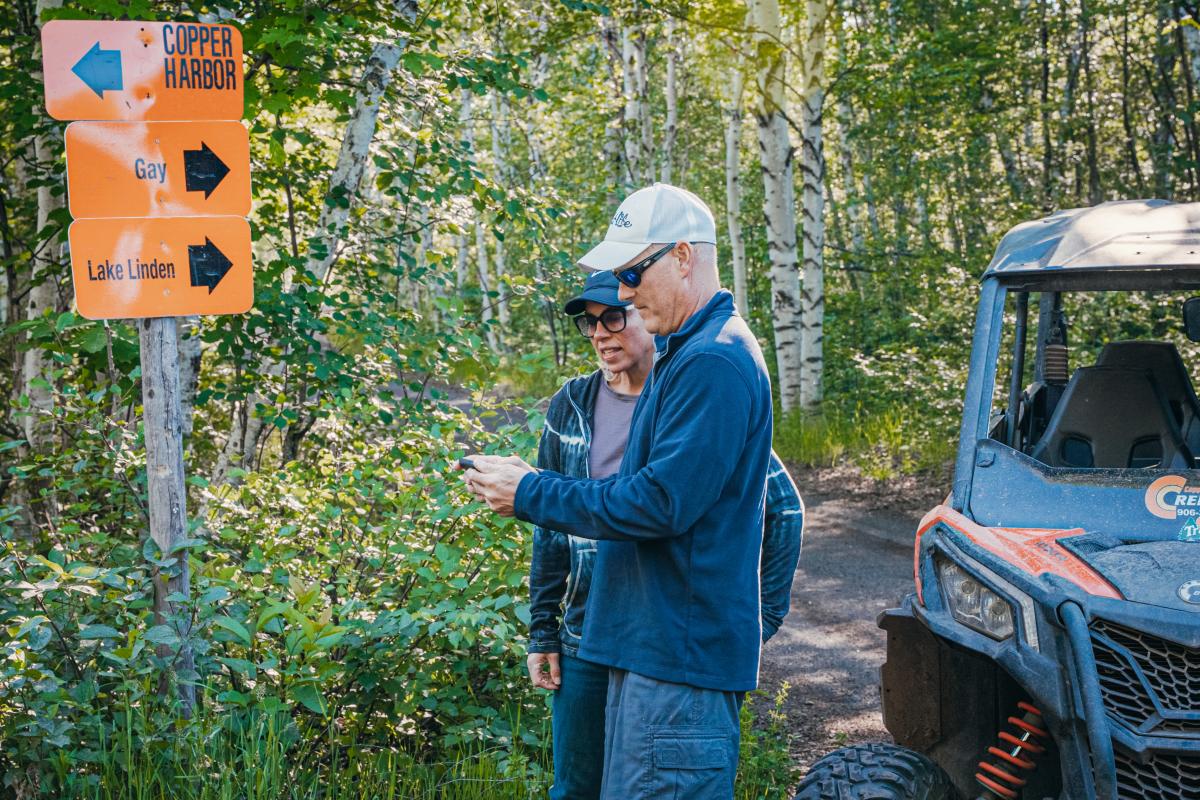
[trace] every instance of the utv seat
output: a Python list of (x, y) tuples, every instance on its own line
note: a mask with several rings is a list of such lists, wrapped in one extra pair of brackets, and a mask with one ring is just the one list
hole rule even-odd
[(1096, 365), (1148, 370), (1167, 402), (1182, 434), (1184, 442), (1193, 456), (1200, 455), (1200, 404), (1188, 371), (1175, 345), (1169, 342), (1143, 341), (1115, 341), (1105, 345), (1098, 358)]
[(1030, 456), (1050, 466), (1082, 468), (1191, 468), (1192, 458), (1167, 402), (1148, 370), (1103, 366), (1076, 369), (1039, 443), (1034, 448)]

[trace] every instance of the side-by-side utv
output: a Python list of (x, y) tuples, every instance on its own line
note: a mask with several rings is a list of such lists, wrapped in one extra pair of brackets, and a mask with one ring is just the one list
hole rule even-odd
[(895, 742), (844, 747), (815, 763), (796, 798), (985, 798), (989, 800), (1200, 800), (1200, 404), (1194, 386), (1200, 338), (1200, 205), (1132, 200), (1067, 211), (1016, 227), (1004, 237), (982, 280), (952, 493), (921, 522), (915, 540), (915, 592), (878, 620), (887, 635), (887, 659), (882, 671), (883, 718)]

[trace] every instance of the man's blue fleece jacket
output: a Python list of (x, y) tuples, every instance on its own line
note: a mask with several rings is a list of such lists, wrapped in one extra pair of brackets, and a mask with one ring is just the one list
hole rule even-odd
[(760, 645), (759, 558), (764, 521), (766, 475), (771, 451), (772, 411), (769, 380), (760, 348), (726, 291), (720, 291), (677, 332), (667, 337), (636, 408), (622, 465), (617, 475), (603, 480), (573, 479), (551, 472), (531, 473), (521, 480), (515, 499), (515, 516), (543, 527), (599, 541), (579, 657), (660, 680), (725, 691), (748, 691), (756, 688)]

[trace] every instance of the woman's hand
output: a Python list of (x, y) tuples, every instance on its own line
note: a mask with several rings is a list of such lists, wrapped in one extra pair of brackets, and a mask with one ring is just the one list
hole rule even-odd
[(560, 653), (532, 653), (527, 656), (527, 668), (534, 687), (557, 691), (561, 684), (560, 661)]

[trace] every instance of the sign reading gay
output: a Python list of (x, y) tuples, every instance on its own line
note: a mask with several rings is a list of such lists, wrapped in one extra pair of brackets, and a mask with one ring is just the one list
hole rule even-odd
[(70, 211), (74, 218), (212, 215), (247, 215), (250, 210), (250, 168), (248, 134), (241, 122), (73, 122), (65, 132)]

